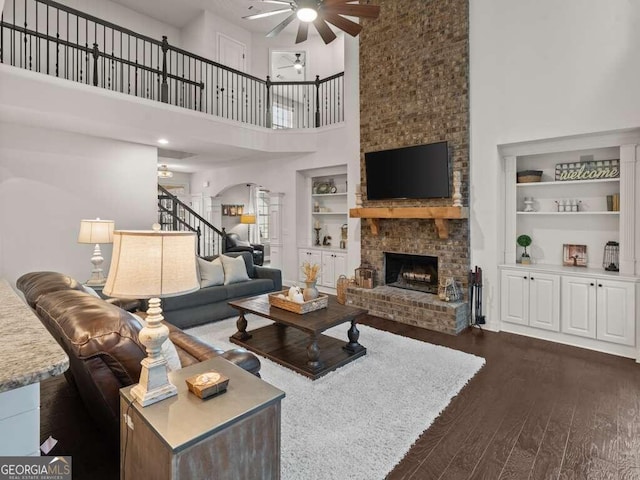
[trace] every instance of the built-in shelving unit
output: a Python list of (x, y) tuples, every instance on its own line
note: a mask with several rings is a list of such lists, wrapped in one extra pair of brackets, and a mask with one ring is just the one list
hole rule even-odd
[[(634, 358), (640, 363), (640, 324), (638, 318), (638, 307), (640, 296), (640, 264), (636, 259), (640, 250), (636, 213), (640, 207), (640, 199), (636, 189), (640, 182), (637, 153), (640, 142), (640, 129), (503, 145), (499, 147), (504, 167), (504, 235), (504, 256), (500, 271), (500, 308), (501, 330), (535, 337)], [(619, 175), (615, 178), (584, 180), (556, 180), (556, 171), (577, 171), (590, 168), (580, 162), (596, 162), (595, 167), (617, 165)], [(619, 272), (604, 270), (604, 247), (610, 240), (619, 244)], [(572, 266), (563, 254), (565, 245), (586, 246), (586, 267)], [(533, 242), (528, 248), (531, 264), (520, 264), (522, 249), (516, 245), (516, 238), (523, 234), (530, 236)], [(517, 183), (517, 171), (542, 170), (541, 182)]]
[[(301, 242), (298, 249), (298, 264), (301, 265), (305, 262), (321, 265), (317, 280), (317, 286), (322, 290), (328, 293), (335, 293), (336, 281), (339, 276), (347, 274), (347, 241), (342, 239), (343, 226), (347, 226), (348, 214), (347, 176), (345, 165), (344, 169), (334, 169), (333, 174), (324, 174), (326, 170), (315, 175), (311, 173), (307, 178), (307, 196), (306, 200), (310, 200), (309, 209), (310, 227), (309, 242)], [(304, 276), (299, 267), (296, 280), (302, 284)]]

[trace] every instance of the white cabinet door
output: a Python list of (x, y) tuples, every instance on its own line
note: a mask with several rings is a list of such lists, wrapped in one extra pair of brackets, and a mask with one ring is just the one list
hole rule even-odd
[(334, 259), (334, 285), (337, 285), (337, 280), (340, 275), (344, 275), (347, 276), (347, 257), (346, 253), (336, 253)]
[(533, 272), (529, 272), (529, 326), (555, 331), (559, 331), (560, 327), (560, 277), (557, 275)]
[(335, 288), (335, 254), (327, 252), (322, 252), (322, 280), (321, 284), (326, 287)]
[(635, 346), (635, 284), (617, 281), (605, 280), (597, 280), (597, 339), (631, 346)]
[(306, 262), (312, 264), (316, 264), (320, 265), (321, 269), (318, 275), (317, 282), (318, 286), (322, 284), (322, 253), (323, 252), (309, 249), (300, 249), (298, 256), (299, 259), (298, 264), (298, 277), (299, 281), (304, 282), (305, 280), (305, 276), (302, 270), (302, 265)]
[(596, 338), (596, 289), (595, 280), (587, 278), (562, 276), (562, 300), (561, 304), (562, 314), (562, 332), (575, 335), (592, 338)]
[(529, 294), (528, 290), (529, 286), (529, 276), (526, 271), (514, 270), (502, 270), (501, 279), (501, 315), (502, 321), (524, 325), (528, 325), (529, 298)]
[(346, 254), (340, 253), (322, 252), (322, 285), (331, 288), (336, 288), (337, 278), (341, 275), (346, 275), (347, 263), (347, 259)]

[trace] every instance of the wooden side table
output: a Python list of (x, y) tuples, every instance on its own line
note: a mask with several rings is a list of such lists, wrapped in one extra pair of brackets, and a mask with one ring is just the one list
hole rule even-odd
[[(215, 478), (219, 480), (255, 479), (280, 479), (280, 448), (281, 400), (286, 394), (221, 357), (217, 357), (169, 374), (170, 381), (178, 387), (178, 395), (144, 408), (134, 401), (130, 393), (132, 386), (120, 390), (121, 405), (120, 436), (121, 479), (153, 478), (158, 479), (180, 479)], [(214, 370), (228, 377), (230, 381), (226, 392), (204, 400), (189, 392), (185, 381), (187, 377)]]

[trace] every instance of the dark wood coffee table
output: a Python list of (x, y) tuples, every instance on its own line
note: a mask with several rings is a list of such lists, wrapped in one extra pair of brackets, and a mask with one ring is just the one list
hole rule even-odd
[[(359, 344), (359, 332), (356, 326), (357, 318), (367, 310), (339, 304), (334, 296), (329, 296), (328, 307), (304, 314), (297, 314), (270, 305), (266, 294), (229, 302), (232, 307), (238, 309), (240, 313), (237, 323), (238, 332), (229, 338), (231, 342), (274, 361), (314, 380), (366, 354), (366, 348)], [(247, 331), (246, 313), (252, 313), (274, 321), (276, 323), (252, 330)], [(330, 328), (348, 322), (350, 326), (347, 331), (348, 343), (320, 333)]]

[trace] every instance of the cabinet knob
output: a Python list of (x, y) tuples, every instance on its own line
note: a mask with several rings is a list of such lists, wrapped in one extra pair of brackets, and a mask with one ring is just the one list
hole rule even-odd
[(598, 284), (598, 287), (603, 287), (603, 285), (602, 284)]
[(528, 277), (526, 276), (522, 277), (526, 280)]
[(529, 279), (533, 281), (534, 279), (534, 277), (529, 277), (531, 278)]
[(590, 286), (594, 286), (595, 284), (594, 283), (590, 283)]

